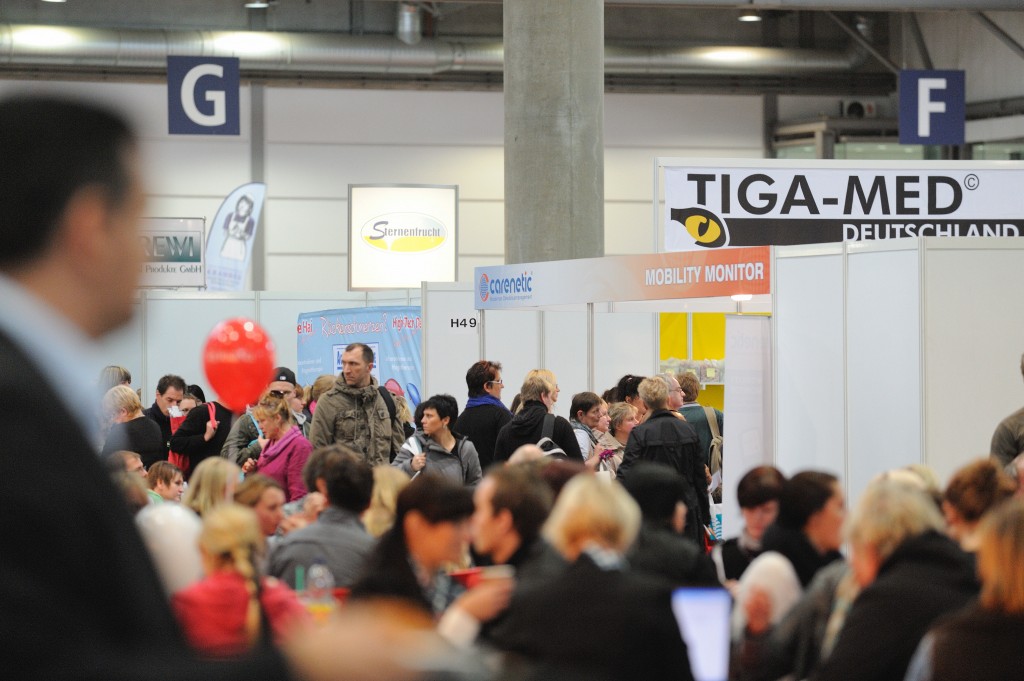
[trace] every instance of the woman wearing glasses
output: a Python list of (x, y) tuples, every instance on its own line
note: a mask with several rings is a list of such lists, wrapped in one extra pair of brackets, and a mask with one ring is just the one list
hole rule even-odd
[(468, 398), (464, 411), (459, 415), (454, 429), (469, 439), (476, 449), (482, 469), (486, 470), (493, 462), (494, 448), (498, 432), (513, 416), (501, 400), (501, 394), (504, 386), (501, 373), (502, 367), (500, 363), (482, 360), (472, 364), (466, 375)]
[(251, 413), (258, 423), (263, 434), (261, 442), (262, 448), (259, 459), (248, 459), (243, 466), (244, 473), (258, 472), (276, 480), (286, 492), (287, 501), (291, 502), (302, 498), (308, 493), (302, 474), (302, 470), (312, 450), (312, 445), (303, 435), (298, 425), (288, 400), (266, 394)]

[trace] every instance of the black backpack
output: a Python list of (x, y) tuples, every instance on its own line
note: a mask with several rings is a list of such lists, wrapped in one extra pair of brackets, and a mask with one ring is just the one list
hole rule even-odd
[(541, 438), (536, 444), (544, 451), (545, 455), (560, 458), (567, 458), (567, 454), (552, 439), (555, 421), (555, 415), (547, 413), (544, 418), (544, 422), (542, 428)]

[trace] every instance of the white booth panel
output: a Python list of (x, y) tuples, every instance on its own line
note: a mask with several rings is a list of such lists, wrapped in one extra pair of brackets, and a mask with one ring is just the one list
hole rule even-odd
[[(606, 390), (617, 385), (620, 378), (629, 373), (637, 375), (653, 375), (657, 370), (659, 331), (657, 314), (616, 312), (612, 313), (595, 313), (594, 354), (595, 358), (593, 391), (600, 395)], [(583, 391), (582, 387), (573, 392)]]
[(256, 318), (257, 310), (255, 293), (229, 294), (225, 293), (177, 294), (150, 292), (147, 296), (147, 309), (145, 317), (146, 370), (146, 385), (142, 386), (144, 398), (154, 395), (157, 379), (166, 374), (178, 374), (189, 383), (197, 383), (203, 387), (209, 400), (216, 397), (203, 371), (202, 351), (209, 333), (217, 323), (235, 317)]
[(424, 399), (436, 394), (446, 393), (455, 397), (461, 411), (465, 406), (467, 395), (465, 376), (468, 369), (480, 356), (480, 312), (474, 309), (474, 292), (469, 284), (425, 284), (423, 296), (423, 395)]
[[(799, 247), (776, 247), (773, 271), (774, 283), (773, 315), (775, 327), (776, 425), (776, 464), (788, 475), (807, 469), (823, 470), (842, 475), (844, 471), (845, 443), (844, 325), (842, 302), (844, 296), (843, 257), (840, 246), (810, 250)], [(808, 253), (797, 257), (782, 257), (799, 253)]]
[(854, 501), (875, 475), (890, 469), (923, 461), (921, 437), (921, 377), (920, 373), (921, 335), (919, 308), (919, 253), (914, 241), (906, 241), (906, 250), (894, 250), (894, 245), (885, 243), (850, 246), (847, 262), (847, 341), (848, 467), (846, 478), (848, 497)]
[(724, 414), (728, 414), (729, 447), (723, 458), (723, 537), (735, 536), (743, 524), (736, 496), (736, 488), (741, 477), (753, 467), (774, 464), (773, 391), (771, 337), (772, 319), (762, 316), (726, 315), (725, 354), (726, 358)]
[(998, 422), (1024, 404), (1024, 386), (1021, 381), (1020, 364), (1024, 343), (1024, 288), (1020, 283), (1024, 268), (1024, 244), (1020, 238), (957, 239), (958, 250), (948, 250), (942, 240), (928, 239), (926, 246), (924, 334), (925, 340), (925, 398), (927, 463), (934, 468), (942, 480), (975, 457), (988, 455), (992, 435)]
[(543, 365), (530, 368), (543, 368), (554, 372), (557, 379), (560, 393), (553, 412), (569, 419), (572, 394), (592, 389), (587, 384), (587, 312), (557, 310), (544, 312), (544, 350)]
[(483, 358), (501, 363), (503, 367), (502, 375), (505, 386), (501, 399), (507, 406), (511, 406), (512, 400), (519, 391), (526, 373), (541, 366), (541, 334), (542, 312), (530, 310), (488, 310), (481, 313), (485, 325)]

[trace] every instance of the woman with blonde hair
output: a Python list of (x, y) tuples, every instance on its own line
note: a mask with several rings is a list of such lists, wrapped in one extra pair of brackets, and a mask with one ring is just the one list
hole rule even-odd
[(1024, 506), (1017, 500), (1003, 502), (983, 520), (978, 530), (977, 569), (982, 583), (979, 601), (945, 620), (931, 630), (919, 646), (906, 677), (906, 681), (941, 681), (1020, 678), (1020, 646), (1024, 636), (1024, 560)]
[(188, 488), (182, 499), (182, 504), (190, 508), (202, 517), (216, 506), (232, 501), (235, 489), (242, 477), (242, 471), (235, 463), (219, 457), (204, 459), (196, 468), (191, 477)]
[(389, 530), (394, 523), (397, 503), (398, 494), (410, 482), (410, 477), (401, 469), (385, 464), (374, 466), (373, 473), (374, 483), (370, 505), (362, 515), (362, 520), (367, 531), (372, 537), (379, 537)]
[[(256, 515), (251, 509), (232, 503), (213, 508), (204, 518), (198, 543), (206, 578), (172, 595), (172, 604), (188, 640), (200, 653), (213, 657), (238, 656), (253, 648), (262, 639), (279, 641), (294, 628), (309, 619), (305, 609), (291, 590), (273, 578), (262, 577), (256, 569), (264, 548), (264, 539)], [(270, 631), (264, 631), (264, 620), (269, 625)]]
[(308, 492), (302, 474), (304, 466), (312, 451), (312, 445), (304, 436), (296, 422), (292, 408), (288, 400), (265, 395), (252, 411), (252, 416), (258, 423), (265, 439), (258, 460), (249, 458), (242, 467), (245, 473), (259, 472), (277, 481), (286, 492), (287, 502), (293, 502), (305, 496)]
[(692, 679), (687, 652), (671, 609), (671, 585), (660, 579), (626, 569), (624, 555), (638, 534), (642, 515), (637, 504), (621, 486), (586, 473), (574, 476), (563, 488), (541, 533), (570, 565), (557, 576), (516, 595), (494, 637), (498, 646), (539, 664), (530, 678), (554, 677), (571, 669), (573, 678), (584, 678), (590, 674), (601, 678)]
[(142, 459), (143, 465), (147, 467), (159, 460), (166, 459), (163, 440), (159, 425), (143, 413), (141, 401), (135, 391), (125, 385), (117, 385), (107, 390), (102, 399), (101, 406), (106, 422), (111, 424), (101, 452), (101, 459), (115, 452), (123, 450), (137, 452)]

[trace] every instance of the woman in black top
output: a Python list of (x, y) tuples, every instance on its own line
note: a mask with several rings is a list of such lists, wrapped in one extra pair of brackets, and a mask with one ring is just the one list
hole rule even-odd
[(112, 423), (101, 452), (101, 457), (106, 457), (117, 451), (126, 450), (139, 454), (143, 463), (147, 468), (157, 461), (167, 459), (160, 428), (157, 423), (143, 414), (141, 403), (137, 395), (129, 386), (117, 385), (107, 391), (102, 400), (103, 412)]
[(749, 471), (741, 478), (737, 488), (737, 498), (745, 525), (739, 536), (731, 538), (714, 548), (712, 556), (717, 568), (720, 581), (724, 584), (737, 581), (749, 565), (762, 551), (762, 541), (765, 530), (773, 523), (778, 513), (780, 495), (785, 478), (779, 470), (772, 466), (760, 466)]

